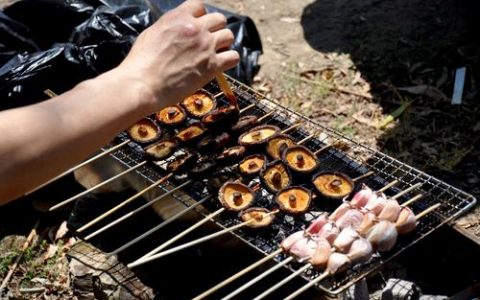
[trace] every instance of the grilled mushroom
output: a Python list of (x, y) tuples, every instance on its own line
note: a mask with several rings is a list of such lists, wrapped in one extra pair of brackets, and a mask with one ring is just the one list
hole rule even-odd
[(164, 159), (168, 157), (174, 153), (177, 147), (177, 142), (173, 139), (164, 139), (166, 140), (162, 140), (144, 148), (145, 157), (150, 160), (157, 161)]
[(237, 106), (230, 105), (228, 106), (222, 107), (214, 110), (202, 117), (202, 123), (208, 128), (215, 129), (222, 129), (231, 127), (231, 125), (238, 121), (239, 114), (239, 110)]
[(161, 131), (157, 124), (153, 120), (149, 118), (143, 118), (143, 119), (134, 124), (126, 130), (131, 138), (131, 139), (139, 143), (148, 143), (156, 140), (161, 136)]
[(327, 198), (336, 199), (341, 199), (349, 195), (354, 189), (354, 183), (350, 177), (345, 174), (333, 172), (322, 172), (314, 176), (312, 182), (319, 194)]
[(292, 180), (288, 168), (280, 161), (278, 160), (265, 165), (260, 174), (261, 181), (264, 185), (270, 192), (275, 193), (286, 187), (290, 186)]
[(258, 119), (256, 116), (252, 115), (248, 115), (246, 116), (242, 116), (231, 128), (231, 132), (236, 135), (239, 135), (249, 130), (258, 124)]
[(177, 173), (182, 172), (187, 170), (195, 163), (197, 159), (197, 155), (191, 152), (188, 152), (188, 151), (183, 154), (180, 155), (168, 164), (166, 168), (168, 172), (175, 173)]
[(205, 130), (201, 123), (197, 122), (198, 123), (194, 123), (178, 132), (175, 136), (180, 142), (186, 143), (190, 143), (195, 141), (199, 139), (205, 132)]
[(184, 99), (181, 103), (182, 107), (186, 110), (188, 114), (195, 118), (201, 118), (215, 109), (216, 105), (216, 102), (213, 97), (210, 93), (204, 90), (199, 90), (190, 96)]
[(242, 221), (247, 222), (248, 220), (247, 226), (253, 228), (257, 228), (266, 227), (272, 224), (274, 219), (274, 214), (266, 208), (258, 207), (253, 207), (245, 210), (239, 213), (239, 217)]
[(254, 154), (247, 157), (242, 160), (238, 165), (239, 171), (243, 176), (249, 177), (253, 176), (257, 174), (261, 171), (263, 167), (266, 163), (267, 159), (265, 155), (258, 154)]
[(292, 138), (287, 135), (282, 134), (275, 137), (268, 141), (266, 148), (267, 153), (274, 159), (281, 159), (282, 154), (284, 150), (290, 147), (295, 145), (295, 143)]
[(263, 125), (252, 128), (250, 131), (244, 133), (240, 136), (238, 140), (238, 144), (246, 147), (251, 146), (256, 146), (261, 145), (267, 142), (274, 137), (279, 134), (280, 130), (278, 127), (270, 125)]
[(201, 178), (211, 173), (216, 168), (217, 164), (214, 160), (210, 158), (206, 158), (197, 162), (194, 166), (190, 169), (189, 174), (191, 178)]
[(247, 186), (239, 182), (226, 182), (220, 189), (218, 194), (218, 198), (223, 207), (228, 210), (233, 211), (240, 211), (246, 208), (252, 204), (255, 199), (255, 193)]
[(215, 136), (208, 136), (204, 138), (197, 144), (197, 148), (201, 151), (206, 153), (211, 152), (216, 152), (220, 150), (226, 146), (229, 143), (230, 139), (230, 135), (226, 132), (225, 132)]
[(288, 148), (283, 152), (282, 157), (283, 162), (294, 172), (302, 174), (306, 174), (310, 173), (316, 169), (319, 165), (318, 161), (316, 157), (310, 150), (303, 146), (293, 146)]
[(210, 193), (213, 194), (217, 193), (218, 191), (225, 182), (232, 181), (236, 181), (240, 178), (236, 172), (226, 171), (218, 171), (213, 173), (213, 174), (209, 179), (207, 183), (207, 186)]
[(246, 150), (245, 147), (241, 146), (234, 146), (224, 150), (217, 158), (220, 163), (224, 164), (228, 164), (235, 163), (242, 159), (245, 154)]
[(289, 187), (282, 190), (277, 193), (275, 199), (281, 210), (285, 211), (288, 213), (295, 214), (302, 213), (308, 210), (311, 202), (312, 196), (310, 191), (302, 187), (298, 186)]
[(186, 114), (185, 112), (180, 106), (176, 105), (172, 105), (164, 108), (155, 114), (155, 118), (163, 125), (170, 126), (175, 126), (179, 125), (184, 122), (186, 118)]

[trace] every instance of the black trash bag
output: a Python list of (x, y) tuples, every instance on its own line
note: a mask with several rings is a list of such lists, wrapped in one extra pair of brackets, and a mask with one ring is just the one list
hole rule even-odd
[(27, 52), (38, 51), (39, 49), (35, 42), (30, 38), (28, 27), (12, 19), (6, 15), (2, 12), (0, 12), (0, 65), (2, 65), (12, 58), (20, 52)]

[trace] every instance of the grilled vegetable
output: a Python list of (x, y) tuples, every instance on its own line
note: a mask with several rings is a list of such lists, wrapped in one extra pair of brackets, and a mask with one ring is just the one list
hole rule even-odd
[(245, 154), (246, 149), (242, 146), (235, 146), (226, 149), (217, 157), (218, 161), (222, 163), (223, 164), (230, 164), (235, 163), (242, 159)]
[(245, 210), (239, 213), (239, 217), (242, 221), (246, 222), (247, 221), (251, 221), (246, 226), (253, 228), (257, 228), (266, 227), (272, 224), (274, 219), (274, 214), (267, 209), (259, 207), (253, 207)]
[(148, 146), (144, 148), (144, 151), (146, 158), (155, 161), (163, 160), (173, 154), (177, 148), (177, 142), (173, 139), (165, 139)]
[(240, 211), (246, 208), (252, 204), (255, 199), (255, 193), (247, 186), (241, 183), (237, 182), (226, 182), (220, 189), (218, 194), (218, 198), (222, 206), (226, 209), (232, 211)]
[(260, 174), (261, 181), (264, 185), (270, 192), (275, 193), (286, 187), (290, 186), (292, 179), (287, 167), (280, 161), (277, 160), (269, 164), (266, 164)]
[(215, 109), (216, 105), (216, 102), (213, 97), (210, 93), (204, 90), (199, 90), (190, 96), (184, 99), (181, 103), (182, 107), (186, 110), (188, 114), (195, 118), (201, 118)]
[(175, 173), (186, 171), (192, 167), (195, 163), (197, 159), (197, 155), (188, 151), (180, 155), (168, 164), (166, 168), (168, 172)]
[(248, 116), (242, 116), (231, 128), (231, 132), (236, 135), (239, 135), (249, 130), (258, 124), (258, 119), (256, 116), (250, 115), (246, 115)]
[(210, 193), (213, 194), (217, 193), (224, 183), (229, 181), (234, 182), (232, 181), (236, 181), (240, 178), (236, 172), (226, 171), (218, 171), (213, 173), (213, 174), (209, 179), (207, 183), (207, 187), (208, 187)]
[(302, 213), (308, 210), (311, 202), (312, 196), (310, 191), (302, 187), (298, 186), (293, 186), (295, 187), (290, 187), (283, 189), (277, 193), (275, 199), (281, 210), (288, 212), (286, 213), (295, 214)]
[(315, 155), (307, 148), (303, 146), (293, 146), (288, 148), (283, 152), (282, 157), (283, 162), (293, 171), (300, 174), (307, 174), (313, 172), (319, 165), (318, 161)]
[(278, 127), (270, 125), (263, 125), (259, 126), (253, 128), (249, 131), (241, 135), (238, 140), (238, 144), (246, 147), (262, 145), (266, 143), (280, 133), (280, 129)]
[(247, 157), (242, 160), (238, 165), (239, 171), (243, 176), (250, 177), (255, 175), (259, 173), (267, 162), (267, 158), (263, 155), (259, 154), (255, 154)]
[(181, 124), (185, 121), (186, 117), (186, 113), (185, 112), (180, 106), (176, 105), (172, 105), (164, 108), (155, 114), (155, 118), (163, 125), (168, 126), (176, 126)]
[(208, 128), (215, 129), (219, 129), (230, 128), (232, 124), (237, 123), (239, 115), (239, 110), (237, 106), (230, 105), (224, 107), (218, 108), (214, 110), (202, 117), (202, 123)]
[(331, 172), (325, 172), (314, 175), (312, 182), (318, 192), (318, 193), (327, 198), (334, 199), (341, 199), (349, 195), (354, 189), (354, 183), (351, 178), (346, 175), (341, 173)]
[(230, 139), (230, 135), (226, 132), (225, 132), (215, 136), (208, 136), (204, 138), (197, 144), (197, 148), (201, 151), (206, 153), (210, 152), (217, 152), (223, 148), (229, 143)]
[(215, 169), (217, 165), (216, 161), (210, 158), (206, 158), (197, 162), (189, 171), (189, 174), (191, 178), (201, 178), (206, 176), (212, 173)]
[(197, 140), (202, 137), (205, 132), (205, 130), (201, 123), (196, 122), (198, 123), (194, 123), (178, 132), (175, 136), (180, 142), (185, 143), (191, 143)]
[(275, 137), (268, 141), (266, 148), (267, 153), (274, 159), (281, 159), (282, 154), (286, 148), (296, 145), (292, 138), (287, 135), (282, 134)]
[(161, 131), (157, 124), (153, 120), (149, 118), (144, 118), (133, 125), (126, 130), (131, 138), (131, 139), (139, 143), (147, 143), (152, 142), (158, 139), (161, 135)]

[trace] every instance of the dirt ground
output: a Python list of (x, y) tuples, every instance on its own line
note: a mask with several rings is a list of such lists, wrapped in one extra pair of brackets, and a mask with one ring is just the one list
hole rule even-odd
[[(389, 1), (373, 0), (360, 1), (334, 0), (261, 1), (209, 0), (208, 3), (251, 17), (257, 26), (263, 43), (264, 53), (260, 61), (262, 66), (255, 83), (256, 88), (273, 98), (371, 147), (378, 149), (479, 197), (480, 193), (480, 107), (478, 91), (480, 44), (478, 36), (479, 20), (475, 16), (480, 10), (479, 4), (466, 0)], [(456, 68), (466, 67), (467, 72), (462, 105), (451, 105)], [(480, 239), (480, 209), (459, 221), (459, 225)]]

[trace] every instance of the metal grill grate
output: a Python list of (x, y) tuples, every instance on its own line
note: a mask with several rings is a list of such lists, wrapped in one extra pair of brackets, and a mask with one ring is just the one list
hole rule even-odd
[[(442, 203), (441, 207), (421, 219), (417, 228), (414, 232), (399, 239), (394, 249), (388, 253), (378, 254), (369, 262), (338, 276), (323, 281), (319, 288), (332, 295), (338, 294), (354, 283), (382, 267), (384, 263), (390, 260), (438, 228), (472, 207), (476, 201), (474, 197), (395, 159), (357, 143), (339, 133), (301, 115), (270, 100), (248, 87), (230, 79), (241, 108), (256, 102), (256, 107), (249, 110), (248, 114), (261, 116), (273, 110), (275, 114), (264, 123), (274, 125), (283, 129), (299, 121), (303, 122), (302, 127), (289, 133), (297, 142), (312, 133), (319, 133), (318, 138), (311, 139), (304, 145), (314, 152), (328, 144), (340, 142), (348, 145), (349, 150), (343, 151), (333, 148), (319, 154), (320, 170), (343, 172), (353, 178), (370, 171), (374, 171), (375, 175), (361, 181), (375, 190), (394, 180), (399, 180), (399, 184), (394, 188), (388, 190), (387, 195), (392, 195), (417, 183), (422, 183), (421, 187), (397, 199), (401, 203), (419, 193), (426, 195), (410, 207), (417, 213), (438, 202)], [(277, 249), (279, 244), (288, 234), (305, 228), (310, 221), (320, 213), (333, 211), (339, 203), (335, 203), (322, 199), (315, 200), (310, 211), (301, 216), (293, 217), (286, 215), (277, 216), (275, 225), (259, 234), (246, 230), (238, 230), (233, 233), (235, 236), (264, 254), (270, 253)], [(129, 167), (143, 161), (141, 146), (132, 142), (112, 154), (115, 159)], [(199, 200), (209, 194), (204, 182), (196, 182), (187, 186), (183, 191), (172, 195), (176, 199), (189, 207), (193, 200)], [(166, 174), (164, 166), (176, 156), (174, 156), (161, 163), (146, 165), (136, 172), (152, 183)], [(256, 205), (268, 208), (274, 207), (273, 195), (260, 188)], [(230, 214), (224, 214), (214, 220), (220, 227), (227, 227), (239, 223), (238, 218)], [(205, 88), (213, 94), (219, 93), (221, 89), (212, 81)], [(205, 205), (209, 210), (218, 209), (219, 205), (212, 194), (214, 200)], [(302, 275), (307, 280), (317, 276), (318, 272), (311, 270)], [(118, 143), (129, 138), (123, 132), (115, 139)], [(293, 264), (287, 267), (294, 271), (298, 265)], [(226, 103), (226, 99), (222, 96), (216, 100)], [(209, 212), (203, 210), (196, 210), (204, 215)], [(179, 182), (169, 182), (170, 188)], [(161, 189), (170, 190), (165, 184)], [(284, 258), (280, 255), (275, 259), (280, 260)], [(358, 183), (356, 189), (361, 188)], [(313, 188), (307, 184), (303, 185)]]

